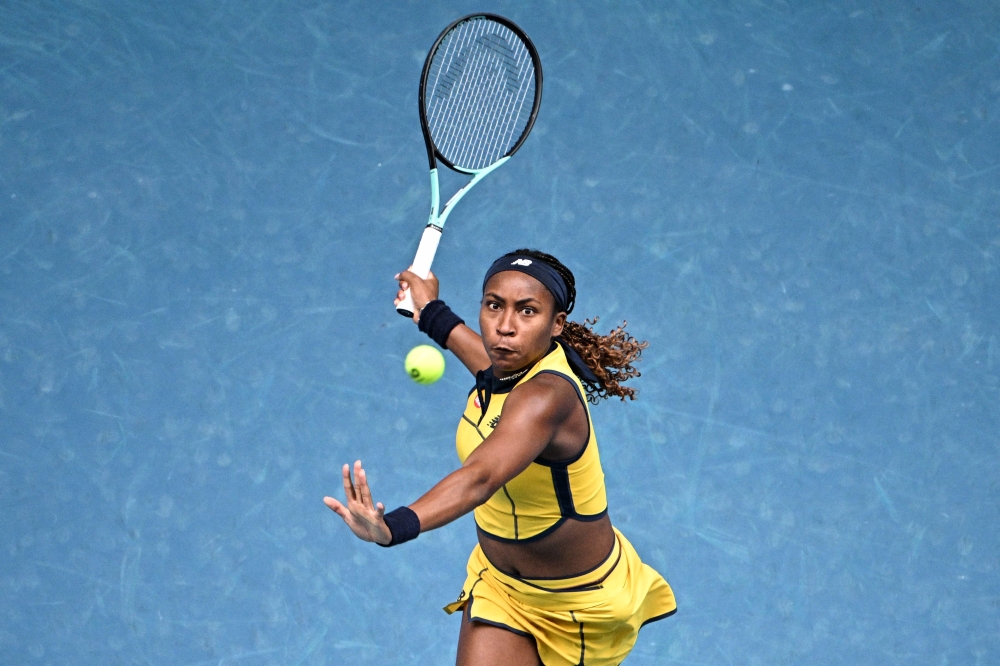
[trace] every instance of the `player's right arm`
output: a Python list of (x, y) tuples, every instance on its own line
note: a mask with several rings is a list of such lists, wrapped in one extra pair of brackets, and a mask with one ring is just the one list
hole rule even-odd
[[(464, 324), (460, 324), (451, 331), (447, 340), (447, 347), (467, 368), (473, 375), (490, 367), (491, 363), (484, 346), (480, 334)], [(418, 323), (421, 310), (429, 302), (438, 298), (439, 284), (432, 271), (425, 280), (408, 270), (402, 272), (395, 277), (399, 282), (399, 290), (397, 294), (396, 305), (405, 297), (405, 290), (409, 288), (415, 305), (414, 322)]]

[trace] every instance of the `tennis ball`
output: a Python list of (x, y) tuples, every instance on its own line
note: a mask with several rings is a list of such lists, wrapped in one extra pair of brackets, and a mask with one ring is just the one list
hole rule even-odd
[(436, 348), (429, 345), (419, 345), (411, 350), (406, 356), (404, 366), (411, 379), (420, 384), (432, 384), (442, 377), (445, 370), (445, 360), (443, 356)]

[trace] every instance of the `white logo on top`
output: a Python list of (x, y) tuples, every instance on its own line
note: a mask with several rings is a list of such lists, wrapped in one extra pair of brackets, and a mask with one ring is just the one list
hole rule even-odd
[(519, 258), (512, 262), (511, 265), (517, 265), (526, 267), (531, 265), (533, 262), (528, 259)]

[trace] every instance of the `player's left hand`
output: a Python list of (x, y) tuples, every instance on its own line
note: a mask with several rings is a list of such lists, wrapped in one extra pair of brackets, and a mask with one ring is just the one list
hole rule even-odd
[(331, 497), (324, 497), (324, 503), (332, 510), (340, 516), (355, 535), (365, 541), (386, 545), (390, 543), (392, 535), (384, 520), (384, 504), (374, 503), (367, 481), (366, 474), (359, 459), (354, 465), (354, 482), (352, 482), (350, 466), (345, 463), (342, 469), (343, 483), (347, 501), (346, 505)]

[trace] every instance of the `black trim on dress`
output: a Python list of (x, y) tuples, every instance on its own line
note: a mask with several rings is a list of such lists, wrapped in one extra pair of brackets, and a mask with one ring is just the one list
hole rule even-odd
[(477, 528), (478, 532), (492, 540), (504, 543), (528, 543), (539, 540), (547, 536), (556, 530), (566, 519), (561, 517), (554, 525), (533, 536), (525, 538), (508, 538), (495, 535), (485, 530), (477, 523)]
[(663, 614), (650, 618), (646, 620), (640, 625), (640, 629), (648, 624), (667, 618), (673, 615), (677, 612), (677, 608), (673, 609), (673, 610)]
[(587, 417), (588, 431), (584, 445), (578, 453), (569, 458), (558, 460), (549, 460), (539, 457), (534, 460), (535, 463), (549, 467), (562, 465), (567, 466), (579, 460), (587, 449), (593, 433), (593, 428), (590, 413), (585, 399), (581, 393), (578, 385), (572, 378), (564, 373), (554, 370), (541, 370), (533, 376), (544, 374), (551, 374), (562, 378), (569, 382), (576, 392), (584, 408)]
[(576, 515), (576, 512), (571, 489), (568, 471), (568, 466), (559, 465), (550, 467), (553, 486), (562, 517), (572, 517)]
[[(603, 588), (602, 584), (614, 571), (620, 562), (622, 553), (620, 552), (618, 557), (615, 562), (607, 572), (598, 579), (585, 584), (567, 588), (554, 589), (535, 584), (530, 581), (535, 580), (544, 580), (542, 579), (527, 579), (511, 576), (523, 584), (527, 585), (547, 593), (565, 593), (591, 591)], [(571, 575), (569, 578), (576, 577)]]
[(535, 642), (535, 638), (529, 632), (525, 632), (500, 622), (489, 620), (482, 618), (476, 618), (472, 616), (472, 607), (474, 600), (474, 596), (470, 593), (469, 599), (466, 605), (466, 616), (469, 622), (476, 622), (504, 629), (516, 634), (530, 638)]
[[(616, 533), (615, 541), (610, 552), (600, 563), (585, 571), (564, 576), (554, 577), (541, 577), (525, 578), (508, 573), (491, 561), (484, 551), (482, 555), (498, 571), (504, 575), (535, 588), (548, 592), (573, 592), (584, 591), (599, 587), (611, 574), (617, 567), (621, 560), (624, 549), (620, 547), (620, 542)], [(608, 570), (599, 579), (580, 585), (569, 588), (554, 589), (534, 584), (534, 581), (550, 581), (557, 582), (585, 576), (605, 566), (614, 552), (616, 546), (619, 546), (619, 554), (615, 561)], [(473, 587), (481, 580), (482, 572)]]
[[(607, 563), (614, 551), (615, 545), (613, 544), (611, 549), (606, 557), (598, 564), (593, 567), (582, 572), (571, 574), (566, 576), (550, 577), (536, 577), (529, 579), (535, 581), (557, 581), (581, 577), (591, 573), (599, 569)], [(494, 564), (493, 566), (506, 575), (519, 580), (523, 579), (505, 572)], [(619, 544), (617, 534), (615, 538), (616, 544)], [(489, 558), (483, 553), (484, 557), (490, 562)]]
[(580, 622), (576, 620), (574, 612), (570, 610), (570, 614), (573, 622), (577, 622), (579, 625), (580, 643), (581, 649), (580, 662), (575, 666), (585, 666), (584, 662), (585, 652), (585, 644), (584, 623)]
[(486, 437), (479, 429), (478, 425), (476, 424), (463, 413), (462, 418), (464, 420), (472, 426), (485, 442)]
[(487, 531), (477, 523), (477, 531), (492, 540), (504, 543), (528, 543), (539, 540), (551, 534), (563, 524), (568, 518), (582, 522), (591, 522), (599, 520), (605, 517), (608, 513), (608, 509), (606, 508), (597, 514), (587, 515), (577, 514), (567, 517), (562, 517), (551, 526), (539, 533), (530, 537), (515, 539), (497, 536)]
[(505, 495), (510, 502), (513, 520), (514, 534), (514, 539), (518, 541), (519, 535), (518, 517), (516, 513), (516, 506), (514, 501), (507, 489), (505, 483), (502, 487), (502, 489)]

